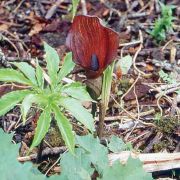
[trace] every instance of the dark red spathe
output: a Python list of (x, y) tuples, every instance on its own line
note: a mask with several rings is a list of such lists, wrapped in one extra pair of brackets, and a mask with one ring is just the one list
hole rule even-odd
[(66, 42), (67, 47), (73, 52), (73, 58), (74, 62), (84, 68), (86, 70), (86, 74), (88, 78), (95, 78), (101, 75), (107, 66), (114, 60), (115, 60), (119, 43), (119, 34), (114, 31), (102, 25), (99, 18), (98, 17), (90, 16), (85, 16), (81, 15), (75, 17), (70, 30), (67, 37)]

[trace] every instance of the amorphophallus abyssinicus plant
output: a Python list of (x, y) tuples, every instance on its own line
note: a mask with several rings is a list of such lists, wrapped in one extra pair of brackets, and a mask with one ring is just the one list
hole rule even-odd
[[(98, 17), (92, 16), (85, 16), (81, 15), (75, 17), (67, 37), (66, 42), (67, 47), (73, 52), (73, 58), (74, 62), (84, 68), (85, 72), (86, 70), (87, 79), (93, 79), (92, 84), (96, 84), (99, 76), (102, 80), (101, 76), (103, 72), (112, 62), (116, 57), (119, 44), (119, 34), (114, 31), (113, 30), (102, 25), (101, 21)], [(101, 95), (102, 99), (99, 103), (99, 119), (98, 136), (101, 138), (103, 134), (103, 129), (104, 119), (106, 111), (108, 105), (111, 83), (112, 79), (113, 65), (111, 68), (106, 70), (104, 74), (103, 81), (103, 85), (101, 82), (100, 88), (102, 91)], [(89, 86), (91, 90), (92, 90), (96, 89), (96, 86)], [(91, 97), (94, 93), (91, 91)], [(97, 97), (100, 94), (95, 93)]]
[(79, 65), (85, 69), (87, 77), (90, 78), (96, 78), (101, 75), (108, 65), (114, 60), (115, 60), (119, 43), (119, 34), (114, 31), (113, 30), (102, 25), (101, 20), (97, 17), (93, 16), (89, 16), (79, 15), (74, 18), (72, 25), (67, 37), (66, 42), (67, 47), (72, 51), (73, 55), (73, 59), (75, 63)]

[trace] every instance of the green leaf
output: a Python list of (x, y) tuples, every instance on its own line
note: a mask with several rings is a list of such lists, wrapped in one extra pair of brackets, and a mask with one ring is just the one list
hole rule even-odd
[(116, 65), (116, 66), (120, 66), (121, 70), (122, 70), (122, 74), (124, 75), (128, 73), (129, 70), (132, 65), (132, 57), (130, 55), (126, 55), (128, 56), (125, 56), (118, 61)]
[(74, 17), (76, 14), (78, 5), (80, 0), (72, 0), (72, 19), (74, 19)]
[(176, 79), (175, 78), (174, 79), (172, 75), (174, 74), (170, 74), (170, 75), (166, 73), (162, 70), (160, 70), (159, 73), (160, 79), (161, 77), (163, 81), (167, 83), (172, 84), (177, 83)]
[(35, 130), (35, 134), (32, 144), (30, 148), (30, 152), (35, 146), (39, 145), (42, 140), (45, 136), (48, 131), (49, 127), (50, 127), (51, 117), (51, 111), (50, 107), (46, 107), (42, 113), (41, 114), (38, 120), (37, 126)]
[(94, 121), (92, 116), (93, 115), (89, 113), (81, 104), (78, 100), (68, 97), (61, 97), (58, 102), (62, 106), (70, 112), (71, 112), (72, 115), (87, 128), (92, 132), (95, 130), (94, 125)]
[(41, 67), (40, 68), (39, 64), (37, 59), (36, 68), (36, 76), (38, 84), (38, 85), (42, 90), (44, 86), (44, 80), (43, 71)]
[(28, 94), (24, 99), (22, 102), (21, 107), (21, 111), (22, 115), (23, 123), (25, 126), (26, 118), (27, 114), (32, 105), (32, 103), (37, 102), (38, 99), (37, 99), (35, 94)]
[(5, 114), (12, 109), (14, 109), (12, 108), (18, 104), (16, 103), (18, 103), (24, 99), (24, 97), (31, 93), (31, 91), (27, 90), (20, 90), (18, 91), (13, 91), (9, 93), (6, 94), (0, 98), (0, 116), (4, 115)]
[(85, 86), (82, 86), (82, 84), (77, 82), (69, 84), (68, 84), (64, 86), (63, 87), (61, 90), (62, 93), (66, 93), (68, 95), (81, 101), (93, 101), (93, 99), (92, 99), (87, 91)]
[(58, 106), (54, 105), (52, 105), (53, 110), (55, 114), (55, 118), (57, 122), (59, 128), (63, 139), (64, 140), (66, 145), (72, 154), (73, 153), (74, 153), (75, 142), (74, 137), (72, 130), (72, 126), (67, 118), (60, 112), (60, 108)]
[(50, 77), (51, 82), (51, 86), (54, 87), (56, 86), (57, 82), (57, 73), (59, 69), (59, 62), (60, 62), (58, 54), (55, 49), (50, 46), (46, 43), (44, 42), (45, 55), (45, 57), (47, 64), (48, 73)]
[(60, 178), (65, 179), (64, 177), (66, 177), (67, 180), (91, 180), (91, 178), (90, 178), (94, 171), (94, 170), (91, 166), (91, 162), (89, 158), (85, 152), (82, 148), (77, 148), (75, 151), (75, 156), (71, 153), (64, 153), (62, 156), (60, 163), (61, 169), (62, 167), (62, 172)]
[(11, 64), (13, 64), (18, 67), (18, 68), (31, 82), (35, 85), (37, 85), (37, 82), (35, 76), (35, 69), (27, 63), (25, 62), (17, 62), (19, 63), (15, 62), (13, 63)]
[(115, 61), (109, 66), (108, 66), (104, 72), (103, 77), (102, 91), (101, 96), (103, 106), (104, 104), (105, 110), (107, 110), (110, 96), (111, 86), (112, 82), (113, 68), (114, 70)]
[(13, 134), (10, 134), (10, 135), (3, 132), (1, 128), (0, 130), (0, 158), (0, 176), (2, 180), (16, 180), (14, 179), (21, 180), (41, 180), (45, 179), (45, 176), (41, 174), (40, 173), (37, 169), (33, 168), (32, 164), (30, 163), (28, 163), (22, 164), (17, 161), (17, 158), (19, 150), (20, 145), (15, 144), (11, 143), (12, 138)]
[(130, 156), (126, 164), (124, 165), (119, 162), (119, 160), (116, 161), (111, 167), (107, 167), (104, 171), (103, 177), (102, 180), (117, 180), (117, 178), (124, 180), (151, 180), (153, 179), (151, 175), (151, 174), (146, 173), (143, 169), (142, 163), (141, 161), (137, 159), (132, 159)]
[(82, 178), (84, 180), (91, 180), (91, 174), (89, 174), (89, 172), (83, 168), (81, 168), (78, 173)]
[(72, 71), (75, 65), (75, 64), (72, 60), (72, 52), (68, 52), (70, 53), (67, 53), (64, 59), (63, 65), (62, 65), (61, 69), (58, 74), (58, 82), (59, 82)]
[(32, 83), (26, 78), (25, 77), (23, 74), (15, 70), (6, 68), (7, 69), (0, 69), (0, 81), (7, 82), (14, 82), (28, 85), (32, 85)]
[(127, 146), (126, 145), (122, 140), (123, 139), (118, 138), (118, 137), (113, 135), (110, 140), (110, 143), (108, 145), (109, 150), (115, 153), (118, 152), (120, 152), (126, 149)]
[(76, 136), (76, 140), (78, 145), (87, 151), (87, 153), (86, 153), (92, 163), (95, 167), (99, 174), (103, 174), (105, 168), (106, 169), (108, 165), (108, 151), (106, 147), (100, 144), (100, 142), (98, 138), (94, 138), (93, 135), (89, 134), (90, 135), (82, 136)]

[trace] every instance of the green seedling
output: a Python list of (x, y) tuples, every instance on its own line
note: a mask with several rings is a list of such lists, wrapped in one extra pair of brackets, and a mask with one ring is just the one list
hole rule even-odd
[(87, 94), (86, 88), (79, 83), (75, 82), (68, 84), (64, 84), (63, 79), (73, 69), (75, 64), (72, 60), (72, 53), (67, 53), (65, 57), (64, 62), (60, 70), (59, 65), (60, 61), (57, 52), (51, 47), (48, 44), (44, 43), (45, 53), (45, 59), (47, 63), (47, 75), (44, 71), (39, 65), (37, 60), (36, 67), (35, 69), (27, 63), (23, 62), (13, 63), (19, 70), (11, 69), (10, 68), (4, 69), (0, 69), (0, 81), (5, 83), (10, 82), (19, 83), (26, 86), (28, 88), (21, 90), (13, 91), (1, 97), (0, 102), (0, 116), (4, 115), (18, 104), (21, 102), (21, 111), (23, 119), (23, 124), (25, 124), (27, 115), (29, 111), (32, 106), (36, 106), (37, 110), (41, 112), (35, 131), (35, 134), (30, 150), (36, 146), (38, 146), (48, 131), (53, 116), (56, 121), (61, 133), (63, 139), (70, 152), (74, 152), (75, 141), (71, 123), (66, 116), (65, 111), (69, 112), (82, 124), (88, 129), (92, 132), (94, 131), (94, 122), (91, 114), (82, 106), (81, 101), (90, 101), (92, 100), (88, 93)]
[(162, 3), (160, 3), (161, 9), (161, 17), (155, 21), (155, 24), (153, 29), (150, 33), (153, 38), (159, 43), (160, 42), (165, 41), (166, 37), (166, 34), (167, 32), (172, 30), (173, 22), (172, 22), (174, 18), (173, 15), (173, 11), (172, 11), (175, 7), (176, 6), (169, 5), (165, 5)]

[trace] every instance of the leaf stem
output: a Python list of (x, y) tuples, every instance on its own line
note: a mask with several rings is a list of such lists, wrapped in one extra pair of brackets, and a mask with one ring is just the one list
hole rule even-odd
[(104, 121), (106, 113), (106, 109), (105, 105), (101, 100), (98, 105), (99, 107), (99, 118), (98, 127), (97, 134), (100, 139), (103, 137), (104, 129)]

